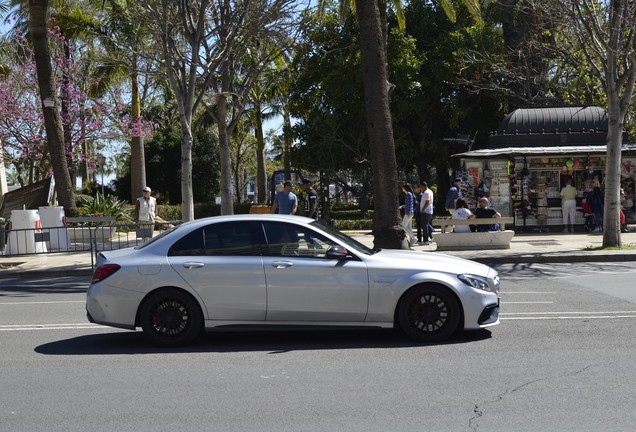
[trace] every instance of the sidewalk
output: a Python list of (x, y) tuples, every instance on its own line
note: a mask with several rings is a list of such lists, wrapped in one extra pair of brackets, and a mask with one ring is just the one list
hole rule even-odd
[[(578, 233), (519, 233), (511, 240), (511, 249), (495, 250), (448, 251), (442, 253), (489, 264), (516, 263), (551, 263), (636, 261), (636, 232), (622, 233), (623, 245), (633, 244), (635, 249), (613, 250), (588, 250), (602, 245), (602, 234)], [(89, 278), (92, 272), (90, 251), (77, 253), (55, 253), (20, 256), (0, 256), (0, 279), (20, 277), (83, 276)], [(368, 232), (351, 232), (350, 235), (365, 245), (373, 248), (373, 236)], [(433, 244), (413, 246), (414, 250), (429, 252), (435, 251), (437, 245)]]

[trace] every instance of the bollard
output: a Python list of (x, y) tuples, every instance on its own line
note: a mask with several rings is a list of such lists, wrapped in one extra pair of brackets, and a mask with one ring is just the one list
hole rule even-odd
[(6, 234), (5, 223), (6, 223), (5, 219), (0, 217), (0, 252), (4, 252), (6, 243)]

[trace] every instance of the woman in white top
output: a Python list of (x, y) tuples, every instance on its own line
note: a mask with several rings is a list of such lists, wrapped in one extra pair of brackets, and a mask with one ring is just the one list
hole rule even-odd
[[(455, 209), (451, 211), (453, 219), (464, 220), (469, 219), (472, 214), (472, 212), (467, 208), (467, 204), (465, 200), (459, 197), (456, 202)], [(466, 233), (471, 232), (470, 225), (456, 225), (454, 228), (454, 232), (459, 233)]]

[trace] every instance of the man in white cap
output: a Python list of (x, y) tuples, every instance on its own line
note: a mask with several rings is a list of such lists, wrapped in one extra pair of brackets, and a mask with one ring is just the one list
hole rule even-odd
[(139, 229), (137, 232), (137, 237), (145, 240), (152, 237), (152, 233), (156, 216), (156, 199), (151, 196), (151, 189), (147, 186), (142, 189), (143, 196), (138, 198), (135, 205), (135, 220), (138, 225), (139, 223)]

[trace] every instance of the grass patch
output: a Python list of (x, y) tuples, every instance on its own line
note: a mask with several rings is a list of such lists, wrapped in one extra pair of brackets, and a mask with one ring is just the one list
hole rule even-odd
[(624, 250), (636, 250), (636, 244), (628, 243), (629, 244), (624, 244), (620, 247), (614, 247), (592, 246), (586, 246), (583, 250), (590, 251), (596, 251), (603, 250), (607, 251)]

